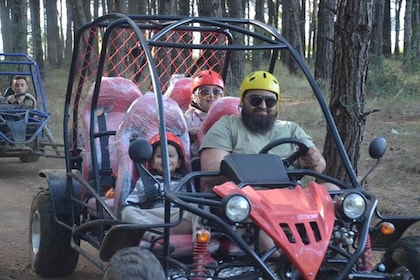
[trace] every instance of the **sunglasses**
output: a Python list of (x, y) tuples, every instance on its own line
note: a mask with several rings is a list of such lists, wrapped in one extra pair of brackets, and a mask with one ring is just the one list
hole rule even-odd
[(218, 96), (222, 96), (223, 94), (223, 90), (219, 88), (209, 89), (211, 88), (200, 88), (202, 89), (198, 89), (198, 93), (202, 96), (207, 96), (213, 93), (213, 95)]
[(277, 105), (277, 100), (275, 97), (269, 96), (252, 95), (252, 96), (247, 97), (248, 100), (251, 105), (255, 107), (258, 106), (264, 101), (267, 107), (270, 108), (271, 108)]

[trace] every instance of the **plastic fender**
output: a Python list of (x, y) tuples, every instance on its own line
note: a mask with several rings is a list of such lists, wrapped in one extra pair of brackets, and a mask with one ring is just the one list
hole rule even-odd
[(231, 194), (241, 194), (248, 198), (251, 204), (251, 209), (250, 219), (270, 236), (274, 242), (289, 258), (294, 263), (301, 273), (304, 279), (315, 279), (328, 247), (334, 223), (335, 217), (334, 204), (327, 190), (322, 186), (313, 182), (303, 189), (299, 185), (292, 189), (288, 189), (284, 188), (280, 189), (256, 190), (249, 185), (241, 189), (231, 182), (228, 182), (213, 188), (214, 192), (222, 197), (225, 197)]
[[(46, 178), (50, 192), (54, 214), (54, 215), (58, 216), (65, 215), (71, 215), (71, 203), (69, 193), (67, 189), (67, 178), (65, 169), (44, 169), (39, 172), (39, 176)], [(77, 182), (73, 179), (73, 187), (74, 195), (76, 199), (81, 199), (81, 194), (82, 186)], [(76, 213), (79, 214), (83, 211), (83, 206), (75, 204), (76, 209)]]

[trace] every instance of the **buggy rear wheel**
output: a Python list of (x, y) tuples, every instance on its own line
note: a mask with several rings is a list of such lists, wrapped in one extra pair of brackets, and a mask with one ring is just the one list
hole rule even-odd
[(32, 269), (39, 275), (43, 277), (61, 277), (69, 275), (73, 272), (77, 265), (79, 253), (72, 249), (70, 245), (71, 235), (71, 231), (58, 224), (54, 219), (51, 198), (49, 191), (40, 191), (35, 197), (32, 202), (30, 216), (30, 230), (29, 234), (31, 261)]
[(40, 156), (35, 154), (25, 154), (27, 155), (23, 155), (19, 156), (20, 161), (23, 163), (28, 163), (37, 162), (39, 160)]
[(420, 236), (408, 236), (399, 239), (390, 246), (384, 255), (384, 263), (386, 266), (388, 273), (399, 273), (405, 275), (403, 279), (420, 279)]
[(155, 256), (155, 255), (148, 250), (137, 247), (128, 247), (120, 250), (113, 255), (105, 271), (103, 279), (106, 280), (148, 280), (152, 279), (157, 280), (165, 280), (165, 274), (160, 263)]

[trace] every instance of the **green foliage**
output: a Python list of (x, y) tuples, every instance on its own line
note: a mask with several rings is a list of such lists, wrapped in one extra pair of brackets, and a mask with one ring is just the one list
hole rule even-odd
[(43, 84), (45, 92), (48, 92), (51, 97), (52, 98), (58, 97), (57, 98), (61, 97), (64, 99), (67, 87), (68, 74), (69, 70), (68, 71), (69, 66), (63, 67), (58, 68), (47, 65), (45, 70), (46, 74), (45, 76), (48, 77), (43, 79)]
[[(2, 93), (9, 85), (10, 87), (11, 80), (13, 75), (0, 75), (0, 93)], [(0, 65), (0, 71), (10, 71), (10, 67), (7, 65)]]
[(417, 95), (420, 82), (415, 78), (418, 74), (418, 70), (412, 69), (412, 71), (403, 71), (402, 62), (395, 59), (385, 59), (382, 57), (371, 57), (369, 64), (369, 67), (367, 79), (367, 85), (368, 97), (388, 97), (402, 94), (410, 96)]

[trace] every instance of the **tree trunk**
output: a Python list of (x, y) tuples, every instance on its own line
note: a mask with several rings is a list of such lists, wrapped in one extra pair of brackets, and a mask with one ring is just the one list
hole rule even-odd
[[(284, 0), (282, 10), (283, 14), (282, 21), (282, 27), (283, 35), (302, 57), (304, 56), (303, 52), (303, 48), (301, 40), (300, 28), (299, 17), (299, 2), (292, 0)], [(286, 51), (282, 55), (282, 61), (286, 66), (289, 72), (293, 74), (298, 73), (298, 67), (296, 63)]]
[[(305, 28), (306, 22), (306, 2), (305, 0), (301, 0), (299, 6), (299, 2), (295, 0), (295, 7), (297, 10), (297, 17), (298, 15), (297, 22), (299, 31), (300, 39), (298, 41), (300, 45), (301, 51), (303, 57), (306, 57), (305, 51), (305, 47), (307, 43), (306, 36)], [(310, 55), (306, 56), (309, 57), (309, 56)]]
[[(127, 6), (124, 4), (126, 4), (124, 0), (108, 0), (108, 9), (109, 13), (117, 12), (122, 13), (127, 13)], [(86, 2), (88, 2), (87, 0)]]
[(189, 1), (179, 1), (179, 15), (183, 15), (188, 16), (190, 15), (190, 8)]
[(413, 29), (412, 44), (411, 44), (413, 52), (413, 62), (418, 63), (420, 54), (420, 2), (416, 1), (413, 5), (413, 10), (412, 23)]
[(408, 70), (411, 66), (412, 49), (411, 49), (412, 27), (412, 4), (413, 4), (412, 0), (406, 0), (406, 6), (404, 22), (404, 68)]
[(383, 31), (383, 53), (385, 57), (390, 57), (391, 55), (391, 4), (391, 0), (385, 0), (384, 12)]
[(148, 1), (146, 0), (139, 0), (138, 3), (139, 3), (138, 8), (138, 13), (143, 14), (147, 14), (147, 7), (146, 9)]
[(66, 33), (65, 50), (64, 57), (65, 61), (71, 61), (72, 54), (73, 50), (73, 32), (71, 26), (72, 28), (73, 16), (73, 10), (70, 1), (66, 1), (67, 14), (66, 29)]
[(99, 9), (100, 5), (99, 0), (93, 0), (93, 19), (95, 19), (99, 17)]
[(321, 0), (320, 3), (318, 13), (318, 21), (316, 41), (316, 45), (315, 70), (314, 72), (315, 78), (321, 85), (330, 85), (331, 81), (332, 71), (333, 49), (334, 31), (334, 20), (335, 16), (334, 12), (336, 9), (336, 0)]
[(89, 20), (90, 16), (89, 14), (86, 14), (86, 12), (84, 8), (84, 4), (83, 0), (72, 0), (72, 16), (73, 20), (74, 28), (76, 31)]
[(221, 17), (223, 16), (223, 12), (221, 7), (221, 1), (219, 0), (198, 0), (198, 11), (200, 16), (204, 16)]
[(31, 20), (32, 33), (33, 45), (33, 56), (35, 60), (36, 60), (41, 72), (42, 77), (44, 77), (44, 60), (43, 55), (41, 30), (40, 19), (40, 1), (38, 0), (33, 0), (29, 2), (30, 6)]
[(12, 38), (11, 40), (12, 32), (12, 26), (10, 15), (9, 17), (10, 11), (10, 4), (6, 5), (7, 1), (0, 1), (0, 11), (1, 33), (3, 46), (3, 50), (5, 53), (12, 52)]
[(144, 0), (128, 0), (128, 9), (129, 13), (138, 14), (146, 14), (147, 11), (148, 1)]
[[(263, 52), (259, 51), (256, 52), (252, 54), (251, 71), (255, 71), (260, 70), (261, 64), (262, 63), (266, 66), (266, 63), (262, 62), (263, 56)], [(255, 20), (257, 20), (261, 22), (265, 22), (264, 15), (265, 17), (264, 1), (256, 1), (255, 10)], [(264, 55), (268, 55), (265, 57), (269, 57), (269, 52), (268, 52)]]
[(316, 26), (316, 20), (317, 22), (316, 13), (316, 7), (315, 3), (312, 3), (310, 8), (311, 8), (309, 16), (309, 32), (307, 40), (308, 41), (307, 54), (306, 58), (307, 56), (308, 61), (312, 61), (312, 59), (315, 55), (316, 50), (315, 47), (316, 46), (315, 41), (315, 34), (317, 33)]
[[(169, 15), (171, 12), (171, 1), (165, 0), (159, 0), (159, 14), (162, 15)], [(174, 2), (173, 0), (172, 2)]]
[[(222, 6), (220, 0), (198, 0), (198, 8), (199, 16), (219, 17), (223, 16)], [(210, 51), (210, 52), (203, 50), (200, 56), (204, 61), (208, 61), (209, 65), (214, 65), (213, 70), (220, 73), (222, 69), (222, 67), (218, 62), (222, 59), (221, 56), (217, 57)], [(222, 39), (216, 36), (212, 36), (208, 38), (204, 38), (204, 36), (199, 40), (206, 40), (203, 44), (209, 44), (209, 42)]]
[(372, 54), (378, 57), (382, 56), (383, 54), (383, 36), (384, 32), (383, 28), (384, 22), (384, 2), (382, 1), (374, 1), (373, 10), (373, 22), (372, 31), (371, 50)]
[(51, 66), (58, 67), (62, 66), (63, 56), (63, 45), (62, 47), (59, 34), (57, 12), (57, 1), (53, 0), (45, 0), (46, 25), (47, 37), (47, 55), (48, 61)]
[[(232, 88), (239, 88), (240, 84), (242, 80), (246, 74), (244, 73), (245, 63), (244, 51), (234, 51), (231, 56), (230, 63), (230, 71), (227, 76), (225, 81), (227, 85), (232, 86)], [(244, 18), (244, 8), (241, 0), (228, 0), (227, 4), (229, 11), (229, 16), (235, 18)], [(235, 36), (235, 43), (242, 44), (244, 43), (244, 36)], [(229, 93), (229, 90), (225, 91)]]
[[(366, 91), (366, 79), (372, 27), (373, 0), (341, 0), (339, 6), (334, 41), (334, 51), (332, 84), (330, 105), (330, 109), (342, 139), (349, 158), (353, 165), (357, 174), (357, 165), (360, 154), (360, 145), (362, 141), (365, 124), (365, 117), (364, 106)], [(341, 162), (339, 155), (334, 148), (334, 143), (329, 131), (327, 131), (323, 152), (327, 162), (326, 174), (336, 177), (337, 179), (349, 182), (349, 179)]]
[(27, 44), (28, 35), (27, 26), (28, 28), (27, 13), (27, 2), (24, 0), (16, 0), (11, 2), (11, 8), (10, 10), (11, 14), (11, 18), (12, 34), (11, 32), (10, 37), (12, 44), (12, 52), (19, 53), (28, 53), (28, 42)]
[(278, 26), (278, 6), (277, 8), (274, 0), (268, 0), (268, 24), (269, 24), (277, 28)]
[(396, 0), (395, 3), (396, 7), (395, 10), (395, 44), (394, 53), (397, 57), (400, 53), (399, 44), (399, 37), (400, 31), (399, 33), (400, 27), (400, 18), (401, 14), (402, 0)]

